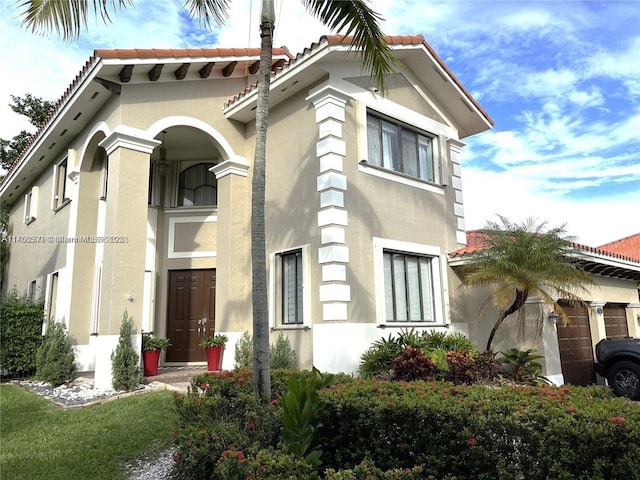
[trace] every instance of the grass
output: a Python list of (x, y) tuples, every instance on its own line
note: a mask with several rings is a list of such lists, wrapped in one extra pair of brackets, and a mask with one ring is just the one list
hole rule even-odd
[(73, 480), (113, 480), (125, 478), (123, 464), (146, 454), (159, 451), (171, 445), (171, 433), (177, 418), (173, 409), (173, 397), (171, 392), (162, 391), (133, 396), (86, 408), (66, 410), (59, 408), (40, 396), (10, 384), (2, 384), (0, 390), (0, 478), (18, 480), (22, 479)]

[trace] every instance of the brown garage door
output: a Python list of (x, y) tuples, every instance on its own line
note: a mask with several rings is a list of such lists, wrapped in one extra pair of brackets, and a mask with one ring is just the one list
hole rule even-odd
[(608, 338), (625, 338), (629, 336), (625, 306), (624, 304), (606, 304), (604, 308), (604, 316), (606, 336)]
[(595, 383), (595, 377), (592, 342), (587, 309), (582, 305), (569, 306), (567, 302), (559, 301), (561, 305), (569, 317), (569, 322), (566, 326), (559, 320), (557, 327), (561, 365), (565, 383), (584, 386)]

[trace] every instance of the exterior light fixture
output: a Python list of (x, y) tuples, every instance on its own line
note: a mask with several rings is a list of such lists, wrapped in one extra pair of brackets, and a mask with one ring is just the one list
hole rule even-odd
[(548, 315), (547, 319), (555, 324), (557, 324), (558, 321), (560, 317), (555, 311), (556, 310), (552, 310)]

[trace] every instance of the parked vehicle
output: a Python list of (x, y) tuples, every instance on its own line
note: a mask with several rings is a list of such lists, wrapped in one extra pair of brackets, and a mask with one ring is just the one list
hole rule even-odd
[(613, 390), (616, 395), (625, 397), (635, 400), (640, 400), (640, 338), (623, 338), (621, 339), (604, 339), (597, 343), (596, 348), (596, 359), (595, 368), (596, 372), (607, 379), (609, 385)]

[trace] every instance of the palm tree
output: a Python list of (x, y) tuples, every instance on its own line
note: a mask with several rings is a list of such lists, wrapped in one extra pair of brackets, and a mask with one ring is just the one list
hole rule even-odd
[[(252, 180), (251, 219), (252, 292), (253, 314), (254, 370), (254, 390), (265, 401), (270, 400), (270, 372), (266, 261), (265, 214), (266, 147), (269, 106), (269, 91), (271, 74), (273, 33), (275, 22), (274, 0), (262, 0), (260, 31), (261, 35), (261, 50), (258, 77), (256, 120), (256, 141)], [(395, 61), (379, 25), (381, 17), (369, 7), (367, 0), (302, 0), (307, 11), (331, 29), (353, 36), (351, 48), (362, 51), (362, 61), (364, 69), (370, 72), (380, 91), (385, 92), (385, 76), (393, 71), (392, 66)], [(133, 0), (74, 0), (16, 0), (23, 9), (20, 15), (26, 27), (37, 33), (42, 33), (54, 30), (65, 39), (76, 38), (87, 25), (89, 13), (99, 16), (106, 22), (110, 21), (110, 13), (131, 4)], [(200, 26), (211, 28), (213, 19), (219, 26), (227, 19), (230, 0), (186, 0), (185, 5), (193, 19), (198, 20)]]
[(564, 322), (568, 322), (568, 317), (556, 299), (562, 298), (572, 303), (581, 302), (578, 292), (587, 292), (586, 286), (595, 284), (592, 277), (578, 267), (577, 262), (581, 256), (581, 252), (566, 235), (564, 226), (546, 230), (547, 223), (529, 219), (520, 224), (513, 223), (499, 215), (500, 222), (489, 222), (486, 228), (482, 230), (481, 237), (482, 246), (480, 250), (472, 254), (470, 260), (461, 268), (462, 286), (483, 285), (496, 285), (490, 297), (491, 302), (499, 311), (498, 317), (490, 333), (485, 350), (490, 351), (495, 334), (507, 317), (519, 311), (519, 321), (525, 321), (522, 308), (529, 297), (535, 296), (562, 316)]

